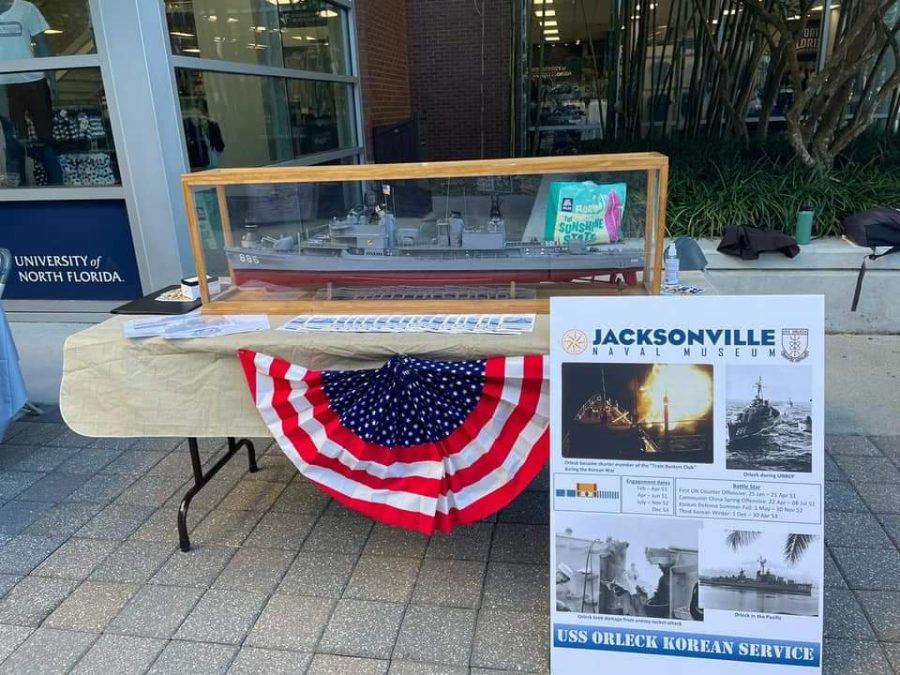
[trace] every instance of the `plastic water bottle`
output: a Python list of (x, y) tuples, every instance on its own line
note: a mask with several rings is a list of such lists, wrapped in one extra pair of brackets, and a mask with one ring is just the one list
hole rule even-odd
[(665, 279), (666, 285), (671, 286), (676, 286), (680, 284), (679, 279), (679, 270), (680, 264), (676, 245), (672, 241), (667, 250), (665, 260), (665, 270), (666, 274)]

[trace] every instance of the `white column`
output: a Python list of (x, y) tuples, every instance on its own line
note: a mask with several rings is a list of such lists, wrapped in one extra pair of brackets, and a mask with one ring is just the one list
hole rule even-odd
[(90, 0), (98, 49), (102, 57), (102, 67), (111, 121), (141, 278), (146, 293), (177, 281), (192, 272), (194, 267), (179, 177), (188, 170), (167, 26), (162, 2), (155, 0)]

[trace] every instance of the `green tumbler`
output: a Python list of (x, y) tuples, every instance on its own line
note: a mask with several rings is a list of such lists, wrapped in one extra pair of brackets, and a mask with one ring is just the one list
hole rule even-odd
[(795, 237), (798, 245), (806, 245), (810, 244), (811, 240), (813, 220), (813, 212), (811, 207), (803, 205), (799, 210), (797, 216)]

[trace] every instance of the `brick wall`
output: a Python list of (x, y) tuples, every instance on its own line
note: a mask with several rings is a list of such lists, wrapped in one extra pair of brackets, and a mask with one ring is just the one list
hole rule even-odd
[[(412, 106), (419, 116), (423, 159), (436, 160), (478, 158), (482, 156), (482, 129), (484, 136), (483, 157), (509, 157), (511, 31), (512, 27), (512, 0), (409, 0), (406, 7), (410, 94)], [(476, 10), (484, 7), (484, 108), (482, 124), (482, 69), (481, 50), (482, 20)], [(360, 6), (372, 0), (360, 0)]]
[(366, 135), (367, 154), (372, 158), (372, 128), (403, 121), (412, 116), (407, 48), (407, 0), (359, 0), (356, 8), (360, 63), (362, 105)]

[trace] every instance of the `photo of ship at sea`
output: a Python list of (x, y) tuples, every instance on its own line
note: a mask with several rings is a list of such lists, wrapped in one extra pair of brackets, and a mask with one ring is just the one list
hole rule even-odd
[(711, 365), (565, 363), (562, 367), (563, 456), (567, 458), (670, 462), (713, 463), (713, 369)]
[(556, 607), (558, 611), (567, 612), (676, 619), (684, 621), (703, 621), (703, 613), (698, 598), (698, 538), (699, 522), (668, 519), (636, 518), (580, 513), (573, 517), (559, 517), (554, 541), (556, 566), (555, 585)]
[(700, 606), (707, 610), (725, 610), (808, 616), (818, 616), (820, 588), (818, 584), (824, 552), (821, 537), (812, 534), (713, 529), (705, 528), (700, 532), (700, 585), (699, 596)]
[(812, 370), (807, 366), (727, 366), (726, 371), (726, 400), (727, 436), (726, 469), (742, 470), (812, 472), (812, 431), (814, 424), (812, 406)]

